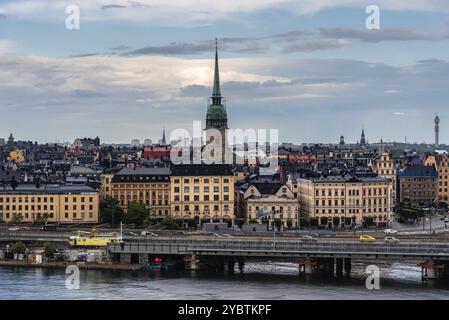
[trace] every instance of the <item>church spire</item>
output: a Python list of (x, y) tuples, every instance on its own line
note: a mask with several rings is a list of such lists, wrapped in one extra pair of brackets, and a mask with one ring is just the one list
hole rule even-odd
[(215, 39), (215, 61), (214, 80), (212, 97), (212, 101), (213, 105), (221, 105), (222, 95), (221, 97), (220, 82), (219, 76), (218, 55), (218, 41), (219, 40)]
[(162, 145), (166, 145), (165, 132), (165, 126), (163, 126), (163, 131), (162, 142), (161, 140), (162, 144)]

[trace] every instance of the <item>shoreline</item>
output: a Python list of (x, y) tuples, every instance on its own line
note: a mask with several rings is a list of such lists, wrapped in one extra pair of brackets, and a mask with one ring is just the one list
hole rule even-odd
[(139, 264), (116, 264), (108, 263), (100, 264), (96, 263), (74, 262), (44, 262), (39, 264), (35, 263), (30, 263), (26, 261), (12, 260), (0, 260), (0, 267), (16, 267), (39, 268), (43, 268), (64, 269), (71, 265), (75, 265), (84, 270), (124, 270), (135, 271), (140, 269), (143, 266)]

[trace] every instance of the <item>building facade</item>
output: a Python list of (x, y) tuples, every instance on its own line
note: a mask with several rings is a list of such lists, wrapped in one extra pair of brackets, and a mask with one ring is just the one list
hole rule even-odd
[(431, 206), (438, 200), (438, 173), (434, 166), (416, 165), (410, 165), (398, 171), (399, 197), (399, 203), (408, 203), (423, 206)]
[[(264, 182), (260, 183), (252, 183), (244, 193), (243, 198), (245, 210), (245, 218), (246, 222), (257, 221), (259, 223), (265, 223), (272, 227), (291, 228), (297, 228), (298, 224), (299, 204), (292, 191), (288, 186), (279, 182)], [(280, 226), (276, 224), (276, 220), (279, 221)]]
[(0, 189), (0, 218), (7, 222), (13, 221), (15, 216), (20, 216), (21, 222), (32, 222), (46, 218), (48, 222), (57, 223), (98, 223), (99, 200), (99, 196), (97, 191), (87, 186), (81, 185), (48, 185), (20, 184), (14, 188), (10, 186)]
[(188, 164), (184, 165), (175, 165), (172, 170), (170, 195), (171, 201), (171, 210), (172, 216), (176, 219), (193, 219), (205, 221), (232, 221), (234, 218), (234, 177), (232, 169), (229, 165), (214, 164), (209, 165), (201, 164)]
[(392, 209), (391, 200), (393, 192), (392, 182), (388, 179), (380, 177), (359, 178), (351, 176), (330, 176), (326, 178), (302, 179), (298, 179), (298, 195), (301, 217), (312, 218), (318, 219), (319, 225), (336, 226), (348, 226), (354, 223), (359, 225), (369, 217), (373, 219), (373, 222), (379, 226), (389, 225), (392, 218)]
[(171, 169), (163, 167), (164, 168), (153, 167), (155, 168), (125, 168), (116, 173), (112, 178), (111, 187), (112, 197), (118, 200), (125, 212), (130, 202), (134, 201), (143, 203), (149, 211), (150, 217), (163, 219), (166, 215), (170, 215), (170, 177)]
[(392, 208), (394, 209), (396, 205), (396, 201), (397, 179), (397, 170), (394, 162), (391, 156), (388, 152), (383, 152), (377, 156), (373, 163), (373, 171), (382, 177), (388, 179), (392, 182), (392, 186), (393, 190), (391, 201)]

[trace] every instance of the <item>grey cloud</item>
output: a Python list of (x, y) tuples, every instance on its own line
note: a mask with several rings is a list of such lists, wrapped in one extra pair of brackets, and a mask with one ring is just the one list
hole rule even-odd
[(411, 29), (404, 29), (382, 28), (378, 30), (358, 29), (334, 28), (321, 28), (320, 33), (323, 37), (338, 39), (355, 39), (367, 42), (396, 41), (428, 40), (435, 40), (440, 38), (431, 33), (418, 31)]
[(199, 43), (195, 44), (191, 43), (171, 43), (171, 44), (160, 46), (151, 46), (138, 49), (127, 53), (127, 55), (188, 55), (200, 53), (205, 52), (210, 52), (212, 47), (210, 43)]
[(109, 5), (104, 5), (100, 8), (103, 10), (112, 9), (123, 9), (128, 7), (129, 6), (119, 5), (111, 4)]
[(308, 52), (326, 49), (332, 49), (339, 48), (350, 45), (351, 42), (338, 39), (319, 39), (315, 40), (308, 40), (291, 44), (285, 47), (282, 51), (284, 53), (305, 52)]

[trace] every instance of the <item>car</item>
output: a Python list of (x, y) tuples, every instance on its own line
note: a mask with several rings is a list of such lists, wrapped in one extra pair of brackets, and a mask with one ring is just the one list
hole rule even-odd
[(209, 233), (208, 234), (214, 237), (218, 237), (221, 238), (222, 236), (216, 233), (211, 232)]
[(371, 236), (365, 235), (361, 235), (359, 239), (360, 241), (365, 242), (372, 242), (376, 241), (376, 238), (375, 238)]
[(24, 226), (22, 227), (21, 228), (20, 226), (19, 231), (29, 231), (32, 229), (30, 227)]
[(394, 237), (385, 237), (384, 240), (385, 242), (394, 243), (399, 243), (400, 241), (400, 240)]
[(187, 233), (184, 231), (177, 231), (173, 233), (176, 235), (184, 235)]
[(385, 234), (390, 235), (397, 234), (398, 231), (394, 229), (385, 229), (384, 232)]
[(301, 237), (301, 241), (314, 242), (318, 241), (317, 240), (317, 239), (309, 235), (305, 235)]
[(21, 229), (18, 227), (12, 227), (8, 228), (8, 231), (18, 231)]
[(449, 223), (449, 219), (447, 217), (444, 221), (444, 223)]

